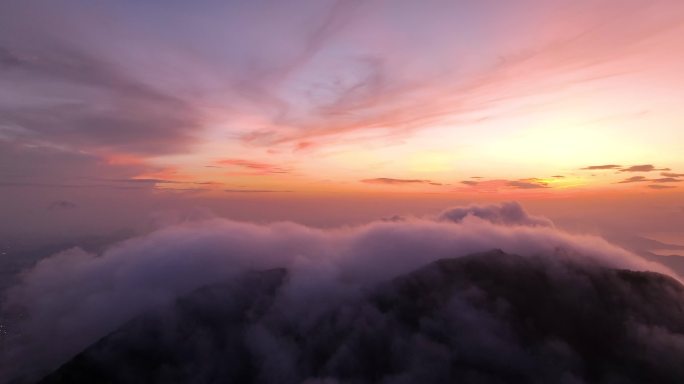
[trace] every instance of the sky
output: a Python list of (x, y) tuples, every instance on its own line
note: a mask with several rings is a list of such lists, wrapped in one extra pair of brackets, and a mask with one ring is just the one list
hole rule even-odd
[[(312, 324), (346, 303), (367, 307), (361, 295), (437, 260), (480, 257), (506, 293), (537, 304), (538, 287), (527, 292), (518, 271), (531, 268), (558, 284), (547, 298), (571, 300), (552, 314), (562, 325), (579, 312), (592, 336), (606, 313), (618, 329), (629, 327), (625, 344), (615, 344), (616, 351), (652, 351), (654, 373), (682, 375), (681, 284), (684, 273), (684, 0), (1, 0), (0, 5), (0, 382), (34, 382), (141, 313), (166, 305), (196, 289), (265, 269), (282, 268), (289, 274), (272, 315)], [(485, 335), (474, 344), (493, 346), (476, 356), (508, 356), (510, 340), (492, 344), (487, 324), (510, 323), (497, 297), (495, 311), (483, 317), (476, 299), (472, 303), (444, 313), (466, 323), (459, 335)], [(266, 338), (255, 343), (279, 368), (301, 359)], [(546, 360), (558, 340), (551, 338), (537, 354), (541, 368), (583, 365), (563, 346), (559, 365)], [(610, 363), (612, 368), (644, 371), (639, 365)], [(642, 325), (634, 306), (656, 320)], [(303, 328), (301, 341), (316, 340), (315, 333)], [(605, 303), (615, 301), (623, 312), (605, 311)], [(277, 369), (270, 371), (276, 383), (283, 377)], [(601, 295), (594, 282), (610, 288)], [(513, 359), (502, 357), (507, 373)], [(497, 285), (478, 282), (485, 291)]]
[(684, 49), (684, 3), (676, 0), (617, 0), (287, 1), (101, 1), (69, 0), (32, 2), (8, 0), (0, 4), (0, 193), (3, 197), (0, 233), (27, 236), (58, 233), (103, 232), (191, 215), (216, 215), (255, 221), (290, 220), (318, 226), (344, 225), (394, 214), (426, 214), (460, 202), (515, 200), (578, 231), (599, 231), (607, 227), (684, 242), (684, 116), (680, 110), (684, 97)]

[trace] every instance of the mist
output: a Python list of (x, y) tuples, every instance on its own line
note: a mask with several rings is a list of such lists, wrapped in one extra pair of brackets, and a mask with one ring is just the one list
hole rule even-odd
[(22, 314), (15, 337), (9, 338), (2, 352), (3, 372), (22, 375), (49, 372), (91, 344), (142, 313), (163, 308), (182, 296), (207, 285), (229, 282), (248, 272), (280, 268), (287, 271), (287, 279), (280, 289), (276, 300), (293, 301), (293, 305), (284, 309), (283, 315), (305, 322), (349, 300), (359, 300), (365, 291), (436, 260), (457, 258), (494, 249), (521, 257), (548, 260), (552, 263), (565, 261), (591, 268), (606, 268), (657, 272), (677, 278), (676, 274), (662, 265), (647, 261), (598, 237), (569, 234), (554, 227), (548, 219), (528, 215), (517, 202), (497, 205), (469, 206), (449, 209), (434, 217), (406, 218), (400, 221), (378, 221), (358, 226), (321, 229), (285, 222), (260, 225), (217, 218), (170, 225), (147, 234), (116, 243), (99, 254), (89, 253), (79, 248), (68, 249), (42, 260), (23, 274), (19, 283), (7, 291), (7, 309)]

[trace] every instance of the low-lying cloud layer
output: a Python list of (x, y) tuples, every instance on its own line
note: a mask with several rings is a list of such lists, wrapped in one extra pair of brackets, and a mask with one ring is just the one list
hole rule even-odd
[(684, 286), (662, 275), (582, 265), (558, 258), (521, 256), (495, 251), (433, 262), (418, 270), (364, 290), (358, 296), (337, 301), (332, 305), (311, 305), (306, 296), (291, 294), (287, 269), (275, 269), (245, 274), (229, 282), (207, 286), (177, 300), (173, 305), (136, 318), (74, 358), (38, 384), (126, 383), (143, 379), (147, 383), (225, 382), (294, 384), (299, 383), (443, 383), (457, 381), (464, 384), (523, 383), (679, 383), (684, 376), (684, 311)]
[(597, 237), (572, 235), (553, 228), (550, 221), (527, 214), (516, 202), (499, 205), (462, 207), (445, 211), (436, 219), (412, 219), (400, 221), (380, 221), (353, 228), (321, 230), (290, 223), (259, 225), (216, 219), (173, 226), (116, 244), (98, 256), (78, 249), (68, 250), (41, 261), (25, 274), (21, 283), (8, 292), (8, 308), (26, 314), (18, 325), (20, 333), (9, 338), (1, 359), (6, 375), (39, 375), (55, 368), (92, 343), (141, 313), (170, 303), (177, 297), (209, 284), (227, 281), (247, 271), (284, 268), (289, 272), (283, 298), (300, 304), (284, 307), (282, 315), (304, 322), (313, 321), (330, 306), (355, 298), (367, 289), (439, 259), (459, 257), (496, 248), (512, 254), (570, 262), (590, 268), (594, 266), (673, 273), (660, 265), (648, 262)]

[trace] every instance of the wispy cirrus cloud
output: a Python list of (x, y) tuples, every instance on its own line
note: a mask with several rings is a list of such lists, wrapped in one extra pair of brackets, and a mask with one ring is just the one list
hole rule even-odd
[[(647, 37), (657, 37), (676, 23), (655, 23), (639, 16), (648, 5), (637, 1), (621, 8), (618, 15), (610, 1), (566, 7), (540, 5), (532, 1), (523, 1), (528, 7), (503, 4), (498, 7), (472, 7), (483, 25), (498, 25), (494, 32), (497, 39), (511, 42), (482, 46), (481, 59), (463, 63), (464, 52), (473, 49), (460, 28), (462, 4), (438, 2), (392, 10), (409, 24), (419, 26), (422, 40), (446, 35), (455, 36), (453, 44), (423, 44), (403, 38), (401, 30), (381, 16), (392, 9), (386, 4), (355, 1), (337, 1), (314, 6), (300, 1), (286, 7), (275, 2), (268, 3), (276, 11), (265, 13), (250, 3), (207, 4), (194, 9), (202, 15), (201, 28), (193, 28), (193, 19), (180, 35), (169, 30), (168, 22), (187, 14), (187, 5), (173, 3), (160, 11), (164, 17), (150, 17), (148, 9), (101, 4), (101, 9), (86, 6), (50, 7), (50, 24), (59, 27), (28, 29), (6, 17), (4, 35), (27, 35), (34, 47), (13, 40), (2, 60), (4, 64), (73, 84), (94, 87), (106, 94), (104, 108), (83, 111), (65, 110), (62, 115), (81, 126), (95, 119), (100, 125), (125, 123), (138, 129), (125, 129), (109, 137), (96, 135), (90, 140), (139, 152), (176, 151), (193, 142), (195, 132), (202, 129), (202, 103), (222, 109), (222, 118), (233, 123), (257, 114), (259, 122), (236, 131), (238, 136), (252, 144), (290, 143), (295, 150), (309, 148), (314, 138), (385, 129), (381, 136), (407, 134), (449, 117), (468, 121), (469, 115), (566, 84), (590, 81), (616, 75), (604, 69)], [(549, 38), (539, 41), (521, 37), (529, 24), (546, 21), (557, 26)], [(98, 28), (110, 13), (136, 14), (136, 20), (103, 34)], [(66, 47), (39, 54), (39, 62), (26, 52), (51, 39)], [(3, 9), (7, 15), (35, 16), (30, 7), (12, 4)], [(139, 58), (151, 50), (162, 53), (165, 61)], [(81, 34), (89, 37), (80, 44), (68, 44)], [(155, 140), (170, 140), (166, 146), (149, 145)], [(246, 36), (257, 43), (247, 44), (234, 36)], [(657, 14), (674, 11), (663, 7), (654, 7)], [(109, 110), (115, 121), (98, 114)], [(110, 47), (108, 55), (102, 54), (101, 46)], [(606, 22), (617, 18), (624, 21), (619, 24)], [(437, 57), (428, 63), (420, 57)], [(593, 11), (587, 19), (586, 6)], [(536, 12), (522, 11), (534, 7)], [(633, 27), (624, 31), (623, 24)]]
[(85, 153), (75, 152), (52, 146), (43, 146), (4, 140), (0, 139), (0, 178), (3, 186), (28, 187), (93, 187), (122, 186), (123, 180), (129, 180), (141, 174), (158, 171), (160, 169), (144, 164), (110, 164), (104, 159), (96, 155)]
[[(195, 140), (193, 134), (198, 128), (199, 116), (195, 107), (175, 94), (161, 90), (136, 77), (137, 75), (102, 57), (98, 57), (96, 53), (62, 43), (53, 43), (48, 46), (11, 48), (0, 45), (0, 67), (4, 71), (1, 84), (10, 89), (16, 88), (16, 98), (10, 103), (0, 101), (0, 134), (19, 140), (57, 144), (67, 148), (79, 149), (86, 148), (92, 152), (119, 152), (146, 155), (177, 153), (188, 149)], [(40, 97), (28, 95), (26, 89), (32, 89), (42, 93)]]
[[(660, 53), (676, 40), (663, 38), (678, 28), (684, 6), (635, 0), (626, 5), (612, 0), (577, 2), (562, 0), (547, 3), (524, 0), (514, 5), (504, 2), (495, 7), (438, 1), (396, 7), (384, 2), (338, 1), (312, 3), (295, 0), (289, 5), (267, 0), (268, 7), (250, 2), (202, 2), (193, 6), (178, 2), (155, 8), (132, 3), (100, 2), (95, 6), (85, 0), (75, 0), (65, 4), (50, 3), (38, 8), (23, 2), (3, 2), (0, 7), (0, 136), (27, 144), (56, 147), (101, 158), (135, 154), (141, 161), (177, 161), (173, 155), (191, 155), (216, 138), (225, 139), (249, 160), (223, 166), (235, 167), (234, 175), (290, 174), (291, 169), (263, 156), (264, 152), (301, 156), (354, 142), (375, 144), (409, 137), (447, 122), (475, 123), (532, 110), (560, 89), (620, 76), (642, 66), (632, 59), (651, 56), (642, 41), (652, 41)], [(540, 183), (511, 180), (510, 188), (543, 189)], [(588, 170), (621, 169), (616, 164), (589, 166)], [(532, 25), (539, 25), (545, 34), (529, 33)], [(459, 134), (467, 124), (448, 124)], [(477, 28), (466, 27), (475, 19)], [(112, 17), (125, 22), (111, 24)], [(183, 21), (180, 29), (172, 20)], [(408, 30), (415, 38), (405, 39)]]
[[(580, 10), (571, 7), (563, 12), (545, 9), (539, 13), (550, 19), (578, 22), (579, 29), (562, 31), (557, 38), (542, 44), (519, 43), (527, 48), (496, 54), (502, 60), (475, 70), (477, 75), (471, 78), (463, 77), (456, 62), (458, 55), (447, 48), (444, 54), (454, 69), (446, 73), (422, 65), (423, 73), (407, 73), (406, 63), (412, 63), (399, 51), (380, 52), (377, 56), (364, 55), (359, 59), (344, 63), (345, 75), (333, 80), (318, 79), (298, 84), (310, 93), (324, 96), (308, 104), (304, 112), (291, 107), (274, 123), (278, 126), (255, 130), (244, 137), (251, 142), (272, 143), (295, 142), (303, 139), (375, 130), (387, 126), (387, 135), (404, 135), (447, 119), (470, 122), (468, 114), (485, 112), (514, 98), (527, 97), (539, 92), (550, 92), (549, 82), (560, 84), (575, 84), (615, 76), (615, 71), (602, 69), (601, 64), (619, 62), (613, 49), (626, 50), (636, 45), (646, 36), (657, 36), (675, 26), (669, 23), (650, 24), (639, 17), (646, 4), (635, 2), (621, 10), (618, 17), (624, 21), (633, 20), (637, 28), (627, 33), (618, 24), (607, 21), (615, 18), (615, 7), (606, 2), (593, 3), (594, 18), (590, 21), (573, 12)], [(351, 18), (348, 23), (337, 31), (335, 38), (344, 39), (356, 20)], [(319, 56), (319, 62), (311, 62), (301, 68), (307, 70), (329, 62)], [(452, 7), (442, 4), (434, 6), (448, 14)], [(533, 74), (526, 81), (512, 73)], [(421, 47), (413, 46), (412, 51), (422, 51)], [(428, 31), (432, 26), (427, 22), (424, 26)], [(528, 13), (521, 20), (531, 17)]]

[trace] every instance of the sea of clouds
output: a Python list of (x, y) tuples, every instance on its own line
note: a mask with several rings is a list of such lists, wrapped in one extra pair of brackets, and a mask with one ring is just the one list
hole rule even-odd
[(367, 289), (419, 268), (435, 260), (460, 257), (494, 249), (524, 257), (568, 260), (583, 265), (642, 271), (653, 271), (674, 276), (673, 272), (658, 264), (649, 262), (598, 237), (570, 234), (558, 229), (547, 219), (530, 215), (516, 202), (451, 208), (434, 217), (381, 220), (360, 226), (331, 229), (318, 229), (287, 222), (262, 225), (219, 219), (196, 221), (171, 226), (115, 244), (100, 254), (90, 254), (78, 248), (69, 249), (44, 259), (23, 274), (21, 282), (6, 292), (7, 309), (23, 314), (17, 325), (21, 333), (8, 340), (0, 351), (1, 379), (54, 369), (85, 348), (139, 314), (166, 306), (179, 297), (207, 285), (229, 281), (246, 272), (282, 268), (289, 274), (281, 295), (283, 300), (298, 304), (289, 306), (294, 317), (311, 318), (332, 308), (339, 303), (359, 297)]

